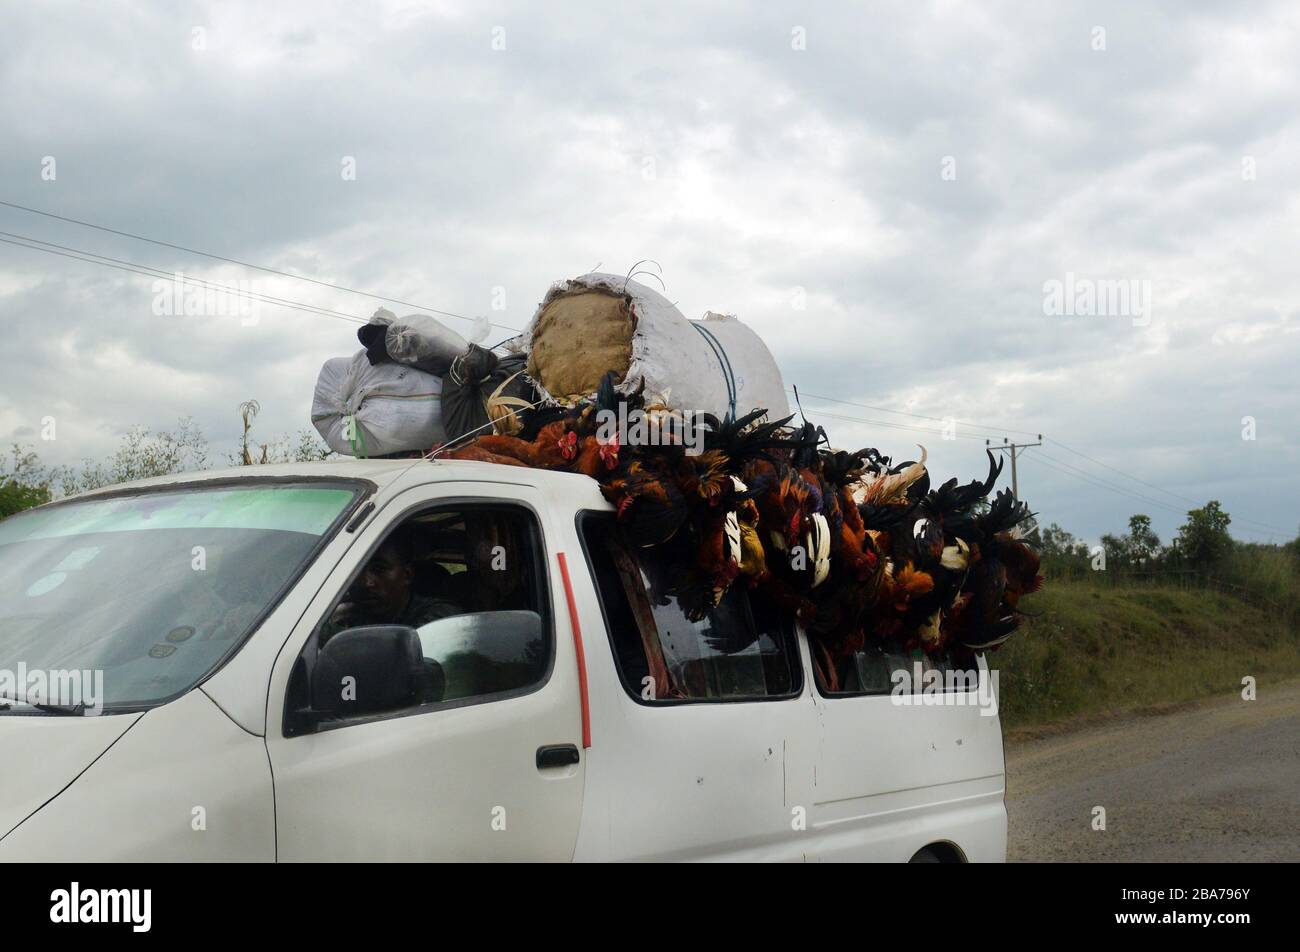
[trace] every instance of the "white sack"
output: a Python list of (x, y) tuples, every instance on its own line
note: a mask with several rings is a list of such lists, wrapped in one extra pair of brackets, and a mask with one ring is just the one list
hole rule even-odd
[[(557, 297), (587, 289), (600, 290), (630, 296), (635, 319), (628, 370), (617, 390), (630, 394), (645, 380), (646, 405), (663, 404), (682, 412), (708, 412), (722, 418), (730, 414), (741, 416), (760, 406), (769, 411), (769, 420), (789, 415), (789, 406), (778, 365), (758, 334), (735, 317), (708, 312), (702, 320), (689, 320), (658, 291), (619, 275), (593, 273), (552, 285), (526, 331), (529, 340), (545, 307)], [(540, 380), (533, 379), (540, 393), (549, 398), (561, 400), (564, 395), (547, 394)]]
[(388, 354), (393, 360), (440, 376), (446, 373), (453, 361), (468, 350), (470, 342), (432, 316), (424, 314), (410, 314), (399, 318), (386, 309), (380, 307), (370, 319), (369, 324), (386, 325), (385, 346)]
[(332, 450), (343, 455), (371, 457), (414, 450), (426, 450), (445, 440), (441, 403), (442, 380), (438, 377), (402, 364), (388, 363), (371, 366), (363, 349), (353, 356), (329, 359), (322, 367), (315, 388), (311, 415), (313, 424)]

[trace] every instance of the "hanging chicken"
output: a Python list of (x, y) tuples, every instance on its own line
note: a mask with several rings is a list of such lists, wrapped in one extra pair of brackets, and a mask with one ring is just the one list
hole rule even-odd
[(949, 649), (965, 656), (998, 647), (1020, 623), (1019, 600), (1040, 586), (1038, 556), (1017, 531), (1031, 513), (1005, 490), (986, 503), (1002, 468), (990, 452), (987, 477), (960, 486), (954, 478), (932, 489), (923, 446), (919, 460), (895, 464), (872, 448), (850, 453), (828, 449), (825, 431), (806, 421), (793, 428), (788, 417), (770, 422), (762, 409), (725, 421), (706, 415), (702, 445), (673, 435), (647, 443), (630, 441), (601, 422), (666, 411), (645, 408), (641, 392), (619, 395), (616, 376), (608, 373), (593, 398), (572, 408), (557, 407), (527, 412), (517, 436), (487, 435), (447, 452), (445, 456), (582, 473), (598, 481), (632, 547), (673, 553), (670, 590), (690, 618), (706, 618), (734, 583), (763, 587), (776, 604), (796, 614), (807, 630), (824, 671), (833, 679), (836, 662), (874, 642), (935, 653)]

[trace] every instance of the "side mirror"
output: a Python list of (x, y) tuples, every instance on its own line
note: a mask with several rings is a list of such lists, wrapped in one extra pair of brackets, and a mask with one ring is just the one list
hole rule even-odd
[(436, 663), (425, 659), (416, 630), (406, 626), (378, 625), (352, 628), (335, 634), (320, 650), (311, 676), (310, 701), (313, 713), (345, 717), (395, 710), (440, 699), (442, 691), (441, 669)]

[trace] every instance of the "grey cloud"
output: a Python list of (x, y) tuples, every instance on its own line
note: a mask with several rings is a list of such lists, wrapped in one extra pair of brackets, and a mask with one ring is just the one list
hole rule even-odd
[[(358, 288), (521, 327), (550, 281), (597, 265), (613, 271), (655, 257), (683, 311), (732, 310), (761, 330), (800, 389), (870, 404), (1042, 432), (1141, 478), (1198, 501), (1216, 494), (1233, 514), (1292, 531), (1300, 506), (1285, 480), (1297, 461), (1295, 215), (1291, 186), (1300, 167), (1296, 15), (1288, 5), (1167, 4), (821, 5), (384, 4), (225, 4), (8, 7), (0, 17), (0, 179), (6, 199)], [(71, 421), (56, 446), (35, 445), (53, 463), (106, 453), (130, 425), (164, 426), (192, 414), (221, 450), (234, 444), (239, 400), (258, 397), (262, 438), (305, 427), (315, 368), (356, 345), (350, 325), (266, 306), (256, 328), (153, 316), (149, 281), (0, 244), (0, 315), (8, 367), (0, 388), (0, 439), (29, 441), (46, 411)], [(257, 289), (366, 317), (378, 302), (0, 209), (0, 228), (214, 279), (252, 278)], [(1031, 461), (1021, 487), (1043, 516), (1094, 538), (1146, 504)], [(1065, 276), (1151, 280), (1156, 313), (1147, 329), (1122, 318), (1045, 316), (1042, 286)], [(937, 474), (980, 472), (983, 443), (827, 419), (836, 442), (875, 445), (902, 458), (926, 441)], [(1137, 493), (1184, 505), (1057, 448), (1048, 454)], [(836, 414), (924, 425), (923, 420), (840, 406)], [(1240, 440), (1241, 416), (1257, 416), (1259, 440)], [(39, 180), (42, 156), (58, 157), (57, 182)], [(1166, 536), (1179, 514), (1149, 507)], [(1093, 26), (1106, 28), (1106, 52), (1089, 48)], [(342, 157), (356, 157), (356, 182), (340, 177)], [(506, 288), (506, 311), (489, 310), (494, 287)], [(807, 51), (790, 49), (793, 27), (806, 29)], [(957, 181), (940, 178), (940, 161), (956, 158)], [(191, 49), (193, 27), (206, 29), (207, 50)], [(491, 49), (492, 28), (505, 28), (506, 50)], [(807, 310), (792, 309), (793, 288), (806, 290)], [(1257, 162), (1256, 180), (1241, 178), (1245, 156)]]

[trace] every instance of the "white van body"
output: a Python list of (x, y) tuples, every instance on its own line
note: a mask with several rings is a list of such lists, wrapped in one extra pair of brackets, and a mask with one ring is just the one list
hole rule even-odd
[[(142, 711), (71, 717), (10, 710), (0, 717), (0, 753), (8, 778), (0, 788), (0, 859), (7, 861), (313, 861), (572, 860), (907, 861), (918, 856), (951, 861), (1005, 860), (1004, 760), (999, 720), (972, 705), (900, 706), (889, 696), (823, 697), (816, 686), (808, 641), (797, 634), (801, 689), (786, 699), (741, 702), (647, 705), (624, 689), (577, 523), (578, 513), (611, 511), (593, 480), (577, 475), (462, 461), (346, 461), (250, 467), (149, 480), (103, 492), (197, 489), (211, 482), (326, 477), (366, 481), (362, 497), (271, 611), (214, 672), (180, 696)], [(391, 527), (414, 507), (449, 499), (517, 503), (535, 512), (543, 539), (554, 654), (545, 683), (529, 693), (472, 705), (431, 705), (420, 712), (289, 737), (284, 707), (293, 666), (318, 623)], [(573, 746), (577, 763), (538, 767), (538, 749)]]

